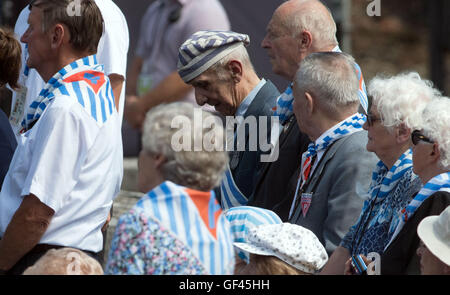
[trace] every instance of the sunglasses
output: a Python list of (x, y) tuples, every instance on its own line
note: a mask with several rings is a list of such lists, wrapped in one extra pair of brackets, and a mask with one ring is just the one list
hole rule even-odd
[(416, 145), (420, 142), (418, 141), (423, 141), (429, 143), (435, 143), (430, 139), (421, 134), (419, 130), (414, 130), (411, 135), (412, 142), (415, 146)]
[(375, 117), (372, 113), (371, 115), (370, 113), (366, 115), (367, 119), (367, 122), (369, 126), (373, 126), (373, 125), (376, 121), (380, 121), (382, 119)]

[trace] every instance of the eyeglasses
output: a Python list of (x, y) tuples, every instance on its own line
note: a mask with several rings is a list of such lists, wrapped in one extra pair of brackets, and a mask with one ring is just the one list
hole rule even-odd
[(416, 145), (420, 142), (418, 141), (423, 141), (429, 143), (435, 143), (430, 139), (421, 134), (419, 130), (414, 130), (411, 135), (412, 142), (415, 146)]
[(376, 121), (380, 121), (382, 119), (375, 117), (372, 113), (371, 115), (370, 113), (366, 115), (367, 119), (367, 122), (369, 126), (373, 126), (373, 125)]

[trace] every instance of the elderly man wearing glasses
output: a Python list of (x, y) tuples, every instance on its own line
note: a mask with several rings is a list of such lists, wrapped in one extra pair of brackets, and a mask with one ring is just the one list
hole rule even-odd
[(411, 133), (417, 126), (420, 116), (420, 110), (438, 94), (427, 82), (421, 79), (417, 73), (406, 73), (391, 77), (376, 77), (369, 83), (368, 92), (371, 97), (371, 105), (367, 116), (367, 120), (363, 127), (368, 133), (367, 150), (375, 153), (380, 160), (374, 169), (367, 199), (357, 222), (351, 227), (338, 248), (334, 251), (321, 273), (326, 274), (343, 274), (345, 267), (351, 256), (361, 254), (366, 256), (370, 253), (375, 252), (381, 255), (392, 234), (389, 230), (391, 221), (400, 209), (404, 208), (419, 190), (421, 185), (420, 180), (412, 171)]
[(416, 230), (421, 220), (428, 216), (440, 214), (450, 203), (450, 98), (443, 97), (435, 99), (426, 106), (422, 113), (420, 127), (412, 133), (413, 151), (413, 170), (419, 177), (423, 185), (421, 189), (415, 196), (400, 212), (396, 218), (391, 224), (390, 230), (393, 234), (390, 241), (381, 257), (381, 274), (419, 274), (420, 267), (416, 251), (420, 241)]

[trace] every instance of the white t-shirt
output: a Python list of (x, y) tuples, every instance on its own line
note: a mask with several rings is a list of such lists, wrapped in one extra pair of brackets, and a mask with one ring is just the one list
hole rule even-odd
[(122, 146), (118, 115), (115, 110), (105, 123), (99, 124), (74, 97), (59, 95), (44, 110), (41, 117), (31, 129), (19, 136), (18, 145), (0, 193), (0, 237), (3, 235), (15, 212), (26, 195), (33, 194), (42, 202), (53, 209), (55, 213), (48, 228), (39, 243), (69, 246), (98, 253), (102, 248), (102, 238), (101, 227), (105, 222), (114, 198), (118, 193), (123, 175)]
[[(102, 14), (104, 22), (104, 31), (98, 45), (97, 56), (99, 63), (104, 65), (106, 76), (115, 73), (126, 77), (127, 56), (129, 45), (129, 35), (128, 26), (125, 18), (119, 7), (112, 0), (95, 0), (97, 5)], [(26, 61), (28, 57), (27, 50), (22, 42), (22, 66), (19, 84), (25, 86), (27, 90), (23, 103), (20, 98), (23, 94), (13, 91), (11, 110), (10, 122), (17, 140), (19, 140), (19, 132), (22, 128), (21, 123), (26, 113), (28, 107), (39, 94), (45, 83), (35, 69), (30, 69), (27, 77), (23, 74), (25, 69)], [(15, 33), (19, 39), (24, 34), (28, 27), (27, 21), (30, 11), (28, 6), (23, 9), (18, 18), (15, 27)], [(119, 101), (119, 108), (120, 128), (122, 122), (125, 98), (125, 83), (124, 81)], [(19, 101), (15, 111), (16, 103), (19, 96)]]

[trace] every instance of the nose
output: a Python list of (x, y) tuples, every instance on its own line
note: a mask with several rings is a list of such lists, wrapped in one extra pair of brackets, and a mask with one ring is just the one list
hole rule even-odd
[(28, 28), (23, 34), (20, 39), (21, 42), (23, 43), (27, 43), (27, 41), (29, 33), (28, 34), (29, 30)]
[(363, 127), (364, 130), (368, 130), (369, 126), (368, 121), (366, 120), (362, 127)]
[(261, 47), (266, 49), (270, 47), (270, 43), (267, 37), (267, 34), (262, 41), (261, 43)]
[(196, 87), (195, 89), (195, 98), (198, 105), (203, 106), (207, 101), (207, 97), (200, 92), (202, 91), (199, 91)]
[(417, 248), (416, 253), (420, 258), (422, 256), (423, 250), (423, 246), (421, 245)]

